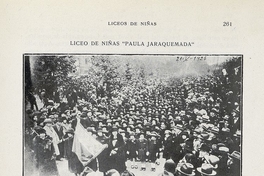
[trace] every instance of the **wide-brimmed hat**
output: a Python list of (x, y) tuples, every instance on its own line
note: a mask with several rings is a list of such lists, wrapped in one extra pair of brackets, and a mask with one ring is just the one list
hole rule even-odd
[(237, 151), (234, 151), (233, 153), (229, 155), (231, 157), (238, 160), (241, 160), (241, 153)]
[(195, 175), (194, 170), (194, 166), (192, 164), (188, 163), (184, 163), (181, 167), (177, 169), (179, 172), (187, 176), (194, 176)]
[(213, 166), (211, 164), (207, 164), (203, 163), (201, 167), (197, 168), (197, 171), (204, 175), (208, 176), (212, 176), (216, 175), (216, 171), (213, 170)]
[(218, 151), (222, 154), (229, 153), (229, 148), (224, 146), (222, 146), (218, 148)]
[(216, 168), (216, 166), (219, 162), (220, 160), (217, 156), (213, 155), (209, 155), (208, 160), (209, 163), (215, 168)]
[(222, 132), (227, 133), (231, 132), (230, 131), (230, 129), (228, 128), (224, 128), (226, 127), (222, 128)]
[(38, 126), (34, 128), (35, 132), (39, 134), (44, 133), (46, 133), (46, 130), (41, 127)]
[(48, 119), (45, 119), (43, 123), (45, 124), (48, 123), (52, 123), (52, 120), (50, 118), (46, 118)]

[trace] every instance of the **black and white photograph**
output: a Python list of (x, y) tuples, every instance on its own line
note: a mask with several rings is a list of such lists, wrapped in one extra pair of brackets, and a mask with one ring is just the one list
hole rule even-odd
[(242, 176), (243, 97), (243, 55), (239, 54), (44, 54), (28, 53), (23, 55), (23, 176), (176, 176)]

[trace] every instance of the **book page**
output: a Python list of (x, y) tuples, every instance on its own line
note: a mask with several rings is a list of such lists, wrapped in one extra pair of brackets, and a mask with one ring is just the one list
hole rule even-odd
[[(240, 167), (236, 170), (243, 175), (261, 175), (261, 161), (262, 83), (263, 21), (262, 2), (236, 1), (155, 1), (80, 1), (34, 1), (26, 0), (19, 2), (1, 1), (1, 43), (2, 53), (1, 76), (2, 124), (1, 128), (3, 149), (1, 155), (2, 173), (10, 175), (32, 175), (39, 174), (39, 168), (28, 169), (35, 164), (36, 151), (32, 148), (28, 148), (26, 140), (26, 116), (31, 112), (26, 110), (40, 111), (45, 117), (29, 128), (38, 133), (34, 127), (38, 126), (45, 129), (45, 119), (55, 118), (51, 124), (54, 128), (57, 122), (69, 116), (70, 120), (66, 122), (74, 131), (73, 118), (90, 119), (87, 126), (83, 125), (89, 134), (98, 139), (98, 131), (108, 131), (109, 141), (101, 144), (107, 144), (108, 164), (115, 153), (111, 139), (116, 127), (118, 136), (127, 133), (122, 139), (124, 146), (129, 140), (130, 136), (123, 122), (129, 126), (129, 119), (133, 119), (133, 133), (139, 130), (135, 136), (138, 146), (144, 137), (149, 142), (153, 136), (160, 144), (153, 160), (152, 153), (147, 149), (142, 153), (141, 147), (136, 148), (135, 163), (130, 161), (128, 149), (124, 149), (124, 160), (117, 163), (136, 175), (157, 174), (164, 172), (165, 160), (172, 159), (176, 165), (175, 171), (178, 175), (182, 166), (177, 164), (186, 154), (187, 139), (193, 138), (190, 134), (196, 129), (202, 128), (200, 139), (213, 131), (216, 126), (221, 134), (224, 129), (234, 142), (236, 138), (241, 145), (229, 144), (225, 141), (225, 146), (216, 145), (218, 152), (224, 152), (224, 155), (217, 155), (210, 144), (209, 155), (214, 155), (218, 157), (227, 156), (230, 162), (236, 160), (236, 151), (240, 152)], [(60, 155), (64, 149), (58, 148), (63, 138), (57, 133), (49, 133), (45, 130), (47, 136), (55, 135), (50, 139), (54, 163), (59, 175), (74, 174), (69, 169), (67, 155)], [(170, 138), (181, 139), (177, 146), (181, 148), (181, 156), (177, 160), (173, 152), (166, 156), (165, 133), (166, 129)], [(97, 168), (83, 166), (88, 174), (104, 174), (100, 169), (100, 161), (95, 153), (93, 160)], [(31, 77), (30, 91), (35, 98), (38, 109), (29, 102), (27, 79)], [(66, 66), (61, 64), (66, 60), (74, 60), (69, 65), (69, 71), (61, 73)], [(195, 175), (201, 173), (202, 165), (193, 163)], [(50, 58), (54, 63), (54, 70), (48, 70), (45, 64)], [(199, 160), (200, 145), (196, 151), (194, 142), (191, 149)], [(75, 91), (78, 99), (72, 107), (69, 103)], [(111, 120), (111, 127), (104, 129), (98, 126), (100, 121), (107, 127), (107, 120)], [(208, 88), (209, 93), (206, 97), (206, 105), (200, 107), (203, 97)], [(155, 120), (159, 129), (145, 128)], [(67, 105), (66, 111), (57, 110), (64, 101)], [(214, 107), (217, 118), (213, 121), (211, 112)], [(25, 160), (27, 151), (32, 155), (32, 159)], [(190, 120), (194, 121), (193, 129), (188, 127)], [(221, 174), (221, 169), (214, 167), (213, 171)], [(59, 99), (56, 103), (55, 92), (59, 93)], [(66, 130), (61, 134), (66, 135), (73, 133)], [(225, 172), (232, 173), (228, 164)], [(104, 68), (112, 70), (109, 76)], [(80, 96), (81, 89), (87, 97)], [(102, 98), (107, 109), (102, 108)], [(54, 114), (50, 113), (54, 108), (58, 111)], [(40, 63), (38, 69), (33, 69), (37, 67), (35, 63)], [(213, 89), (214, 85), (222, 90)], [(112, 168), (104, 167), (107, 171)], [(205, 122), (208, 117), (210, 122)], [(40, 97), (45, 94), (46, 98)], [(237, 122), (241, 123), (234, 127)], [(214, 144), (223, 143), (219, 141)]]

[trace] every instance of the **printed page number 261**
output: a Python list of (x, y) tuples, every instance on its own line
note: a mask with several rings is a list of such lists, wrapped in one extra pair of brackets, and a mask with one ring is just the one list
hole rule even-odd
[(223, 22), (223, 26), (228, 27), (228, 26), (232, 26), (232, 22)]

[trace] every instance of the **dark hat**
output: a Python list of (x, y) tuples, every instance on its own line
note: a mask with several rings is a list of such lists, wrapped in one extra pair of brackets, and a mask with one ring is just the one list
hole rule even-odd
[(40, 134), (45, 133), (46, 133), (46, 130), (38, 126), (33, 129), (37, 132), (36, 133)]
[(212, 176), (216, 175), (216, 171), (213, 170), (213, 166), (211, 164), (207, 164), (203, 163), (201, 167), (197, 168), (197, 171), (204, 175), (208, 176)]
[(106, 172), (106, 176), (111, 176), (115, 174), (120, 173), (118, 171), (114, 169), (111, 169)]
[(193, 142), (190, 140), (186, 140), (185, 143), (184, 149), (188, 151), (193, 151)]
[(200, 148), (201, 151), (204, 151), (209, 153), (210, 149), (210, 147), (206, 144), (203, 143)]
[(34, 115), (39, 116), (43, 113), (39, 111), (35, 111), (34, 114)]
[(87, 127), (87, 131), (89, 132), (93, 132), (91, 133), (95, 132), (93, 128), (94, 127)]
[(27, 110), (26, 111), (27, 114), (32, 114), (33, 112), (33, 110), (29, 109)]
[(166, 161), (164, 165), (164, 169), (169, 172), (171, 173), (175, 173), (176, 166), (175, 162), (171, 159), (170, 159)]
[(194, 166), (192, 164), (188, 163), (184, 163), (182, 166), (177, 169), (178, 171), (184, 175), (189, 176), (194, 176), (195, 174), (194, 170)]
[(123, 173), (122, 172), (120, 176), (135, 176), (133, 173), (127, 170), (126, 169)]

